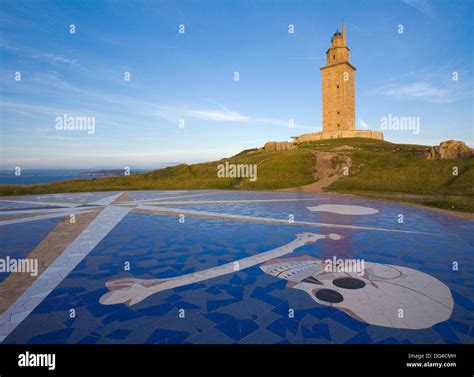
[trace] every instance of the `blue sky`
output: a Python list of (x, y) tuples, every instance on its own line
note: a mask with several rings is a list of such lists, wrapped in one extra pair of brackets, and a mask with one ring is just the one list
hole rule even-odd
[[(59, 1), (1, 1), (0, 5), (0, 74), (1, 168), (120, 168), (124, 167), (151, 168), (163, 163), (208, 161), (232, 155), (244, 149), (261, 146), (269, 140), (290, 140), (291, 136), (321, 130), (321, 68), (332, 35), (344, 19), (347, 27), (347, 43), (351, 50), (351, 62), (356, 68), (356, 128), (380, 130), (380, 118), (388, 115), (420, 117), (420, 131), (385, 131), (386, 141), (433, 145), (448, 139), (459, 139), (473, 146), (473, 1), (467, 1), (269, 1)], [(55, 130), (55, 119), (64, 115), (95, 117), (95, 132)], [(294, 24), (294, 34), (288, 34), (288, 24)], [(179, 24), (185, 25), (185, 34), (179, 34)], [(15, 81), (15, 72), (21, 72), (21, 81)], [(124, 72), (130, 72), (130, 81), (124, 81)], [(75, 24), (75, 34), (70, 33), (70, 24)], [(234, 72), (239, 72), (239, 81), (234, 81)], [(459, 80), (453, 81), (453, 72), (457, 72)], [(294, 119), (294, 128), (289, 127), (289, 119)], [(178, 126), (181, 119), (185, 121), (183, 129)], [(403, 34), (397, 32), (401, 23)]]

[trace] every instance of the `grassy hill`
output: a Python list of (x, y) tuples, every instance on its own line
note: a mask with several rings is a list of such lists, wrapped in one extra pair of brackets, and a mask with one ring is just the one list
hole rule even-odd
[[(301, 186), (314, 182), (315, 151), (328, 151), (335, 152), (334, 165), (341, 163), (339, 157), (348, 156), (353, 161), (348, 176), (339, 180), (326, 189), (328, 191), (417, 203), (442, 208), (453, 209), (461, 211), (474, 212), (474, 157), (452, 160), (424, 160), (423, 155), (425, 147), (417, 145), (395, 144), (383, 141), (368, 139), (336, 139), (301, 144), (296, 151), (267, 152), (257, 149), (246, 150), (230, 158), (212, 162), (189, 165), (184, 164), (157, 170), (147, 173), (100, 179), (67, 181), (36, 185), (22, 186), (0, 185), (0, 195), (44, 194), (49, 193), (116, 190), (187, 189), (233, 189), (268, 190)], [(258, 179), (253, 183), (247, 178), (217, 178), (217, 165), (226, 162), (237, 164), (258, 164)], [(459, 176), (453, 176), (452, 170), (455, 165), (459, 171)]]
[[(301, 145), (301, 149), (318, 150), (333, 150), (343, 146), (349, 146), (355, 148), (343, 153), (351, 157), (352, 163), (349, 176), (339, 180), (329, 187), (327, 191), (360, 195), (370, 197), (411, 202), (441, 208), (461, 211), (474, 212), (474, 157), (451, 160), (425, 160), (423, 156), (426, 146), (403, 144), (395, 144), (383, 141), (367, 139), (340, 139), (338, 140), (324, 141), (317, 143), (306, 143)], [(453, 167), (458, 167), (458, 175), (453, 177)]]
[[(313, 178), (315, 162), (314, 155), (308, 150), (303, 149), (284, 152), (263, 152), (256, 149), (244, 151), (233, 157), (211, 162), (190, 165), (184, 164), (157, 170), (147, 173), (116, 177), (93, 179), (75, 180), (24, 186), (0, 185), (0, 195), (42, 194), (47, 193), (93, 191), (137, 190), (184, 189), (234, 189), (267, 190), (298, 186), (314, 182)], [(253, 183), (247, 178), (218, 178), (217, 173), (217, 166), (226, 162), (237, 164), (257, 164), (257, 180)]]

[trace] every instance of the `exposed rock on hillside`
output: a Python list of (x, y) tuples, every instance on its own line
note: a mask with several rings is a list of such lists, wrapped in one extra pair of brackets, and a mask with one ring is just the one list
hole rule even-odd
[(468, 157), (474, 154), (474, 151), (463, 142), (454, 140), (450, 140), (441, 142), (439, 146), (431, 147), (427, 148), (424, 155), (426, 159), (454, 159), (459, 158)]
[(265, 152), (276, 151), (281, 151), (294, 150), (297, 148), (296, 145), (290, 142), (285, 141), (283, 142), (268, 142), (264, 145), (263, 149)]
[(342, 145), (344, 146), (335, 147), (337, 148), (332, 148), (332, 151), (347, 151), (354, 150), (355, 148), (351, 146), (347, 145)]

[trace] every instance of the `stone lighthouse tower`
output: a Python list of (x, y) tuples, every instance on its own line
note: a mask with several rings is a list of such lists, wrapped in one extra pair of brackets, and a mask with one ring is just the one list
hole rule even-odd
[(349, 49), (346, 44), (346, 34), (345, 25), (343, 22), (342, 29), (342, 34), (337, 30), (331, 38), (331, 46), (326, 52), (326, 65), (321, 68), (322, 78), (322, 124), (323, 132), (330, 132), (351, 131), (355, 131), (355, 87), (354, 82), (356, 69), (349, 61)]
[(356, 68), (349, 62), (349, 49), (346, 44), (346, 28), (343, 22), (342, 29), (342, 33), (336, 30), (331, 39), (331, 45), (326, 52), (326, 65), (320, 68), (322, 76), (322, 132), (309, 133), (293, 137), (295, 143), (299, 143), (338, 138), (370, 138), (383, 140), (383, 133), (379, 131), (365, 130), (356, 130), (355, 125), (355, 72)]

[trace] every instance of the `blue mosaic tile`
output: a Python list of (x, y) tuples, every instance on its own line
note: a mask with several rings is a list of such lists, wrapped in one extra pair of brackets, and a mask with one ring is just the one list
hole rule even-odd
[(258, 324), (254, 321), (250, 319), (239, 320), (240, 334), (241, 339), (247, 336), (255, 331), (259, 328)]
[(236, 342), (238, 342), (241, 338), (239, 325), (239, 321), (237, 319), (233, 318), (229, 318), (222, 322), (220, 322), (217, 326), (216, 324), (216, 329), (220, 331), (226, 335), (231, 338)]
[(106, 338), (119, 340), (123, 340), (126, 339), (131, 332), (130, 330), (118, 329), (116, 330), (115, 330), (106, 336)]
[(339, 312), (337, 309), (330, 307), (323, 306), (321, 307), (317, 307), (310, 309), (305, 309), (305, 313), (306, 313), (320, 320), (323, 319), (330, 317), (336, 313)]
[[(472, 300), (474, 296), (474, 264), (466, 260), (466, 253), (474, 253), (474, 242), (471, 223), (461, 219), (439, 215), (429, 211), (393, 203), (378, 202), (362, 199), (298, 194), (302, 197), (315, 198), (315, 203), (365, 205), (379, 209), (380, 213), (373, 216), (353, 217), (311, 212), (305, 208), (313, 202), (292, 202), (212, 205), (212, 211), (287, 219), (289, 209), (299, 219), (308, 221), (337, 222), (346, 224), (426, 231), (438, 230), (442, 237), (396, 233), (390, 234), (337, 229), (345, 238), (336, 244), (328, 239), (296, 249), (292, 256), (331, 257), (363, 257), (366, 261), (400, 265), (429, 273), (450, 287), (456, 306), (450, 319), (429, 329), (407, 330), (374, 326), (357, 320), (337, 308), (318, 304), (306, 293), (286, 286), (288, 281), (267, 275), (258, 265), (235, 273), (158, 293), (133, 306), (100, 304), (99, 299), (108, 291), (104, 284), (111, 279), (130, 277), (145, 279), (177, 276), (227, 263), (278, 247), (293, 240), (296, 233), (321, 231), (317, 228), (295, 225), (291, 226), (187, 217), (186, 223), (176, 226), (176, 216), (130, 213), (111, 231), (7, 338), (6, 343), (76, 342), (87, 343), (115, 342), (120, 343), (135, 342), (166, 343), (220, 342), (229, 343), (266, 341), (276, 343), (334, 342), (365, 343), (455, 343), (469, 339), (474, 343), (474, 304)], [(289, 193), (241, 192), (225, 192), (225, 198), (288, 198)], [(55, 223), (39, 221), (37, 241), (30, 238), (18, 250), (27, 253)], [(462, 276), (446, 269), (453, 258), (464, 259)], [(394, 224), (393, 220), (402, 209), (407, 215), (405, 224)], [(158, 192), (134, 193), (143, 198), (166, 195)], [(187, 209), (211, 210), (209, 205), (191, 205)], [(178, 319), (178, 308), (187, 309), (185, 320)], [(132, 271), (123, 271), (124, 261), (132, 261)], [(69, 319), (70, 307), (78, 310), (76, 319)], [(14, 244), (14, 232), (10, 233), (5, 240)], [(207, 199), (217, 198), (215, 192), (209, 191)], [(294, 309), (294, 318), (288, 318), (289, 308)], [(416, 254), (412, 254), (413, 245), (419, 245)], [(16, 225), (11, 229), (22, 229)]]
[(331, 336), (329, 326), (326, 324), (317, 324), (317, 323), (313, 325), (312, 330), (315, 333), (319, 335), (330, 342), (331, 342)]
[(206, 291), (206, 292), (210, 293), (214, 295), (217, 295), (221, 293), (221, 290), (215, 286), (213, 286), (209, 287)]
[(296, 335), (299, 325), (297, 321), (293, 319), (287, 318), (281, 318), (279, 321), (291, 334)]
[(174, 302), (175, 307), (182, 309), (200, 309), (200, 306), (195, 305), (191, 303), (186, 302), (181, 300)]
[(473, 312), (474, 310), (474, 302), (466, 297), (451, 289), (452, 295), (456, 303), (471, 312)]
[(236, 274), (234, 275), (233, 275), (231, 279), (229, 281), (230, 285), (231, 284), (239, 285), (242, 284), (243, 280)]
[(51, 312), (69, 310), (71, 307), (71, 299), (68, 297), (62, 296), (60, 297), (55, 297), (44, 300), (45, 305), (41, 307), (38, 311), (38, 313), (49, 313)]
[(170, 296), (166, 298), (165, 299), (166, 302), (173, 303), (178, 301), (182, 299), (182, 296), (173, 294), (173, 295)]
[(443, 337), (443, 338), (451, 340), (451, 341), (460, 342), (459, 339), (449, 324), (445, 321), (446, 322), (439, 323), (433, 326), (433, 329)]
[(226, 299), (224, 300), (208, 300), (207, 305), (207, 311), (210, 312), (221, 308), (222, 307), (227, 306), (238, 302), (241, 300), (235, 299)]
[(95, 303), (97, 304), (91, 304), (86, 307), (89, 312), (95, 317), (101, 317), (117, 310), (116, 308), (110, 306), (106, 306), (99, 303)]
[(101, 320), (101, 323), (105, 325), (115, 322), (124, 322), (133, 320), (142, 317), (143, 314), (137, 312), (124, 307), (117, 310), (117, 309), (107, 316)]
[(37, 344), (48, 344), (63, 343), (67, 341), (73, 332), (73, 328), (66, 328), (68, 329), (63, 329), (50, 332), (35, 336), (29, 339), (28, 343)]
[(206, 314), (206, 315), (207, 318), (215, 323), (219, 323), (231, 318), (234, 319), (236, 318), (232, 316), (227, 314), (216, 312), (211, 313)]
[(265, 328), (269, 331), (270, 331), (276, 335), (277, 335), (282, 338), (285, 338), (286, 336), (286, 327), (281, 324), (279, 320), (273, 321), (270, 325)]
[(96, 344), (100, 339), (99, 337), (91, 336), (93, 335), (89, 335), (78, 341), (78, 344)]
[(175, 308), (174, 307), (173, 305), (169, 303), (164, 303), (162, 304), (150, 307), (139, 309), (137, 309), (138, 312), (143, 315), (152, 316), (161, 316), (166, 314)]
[(400, 342), (396, 339), (392, 337), (388, 337), (390, 338), (386, 338), (378, 342), (375, 343), (379, 344), (398, 344), (402, 343)]
[(282, 303), (284, 301), (267, 293), (264, 289), (257, 288), (251, 293), (250, 298), (255, 298), (265, 302), (269, 304), (269, 305), (276, 306)]
[(469, 325), (452, 320), (450, 320), (449, 323), (454, 330), (463, 334), (469, 334), (470, 329), (471, 329)]
[(372, 340), (365, 330), (364, 331), (356, 335), (345, 342), (347, 344), (363, 344), (372, 343)]
[(354, 331), (359, 332), (368, 327), (368, 324), (366, 323), (361, 322), (354, 319), (345, 313), (341, 311), (338, 311), (338, 312), (331, 316), (330, 318), (335, 321), (345, 326)]
[(301, 328), (301, 333), (304, 338), (320, 338), (320, 335), (310, 330), (303, 326)]

